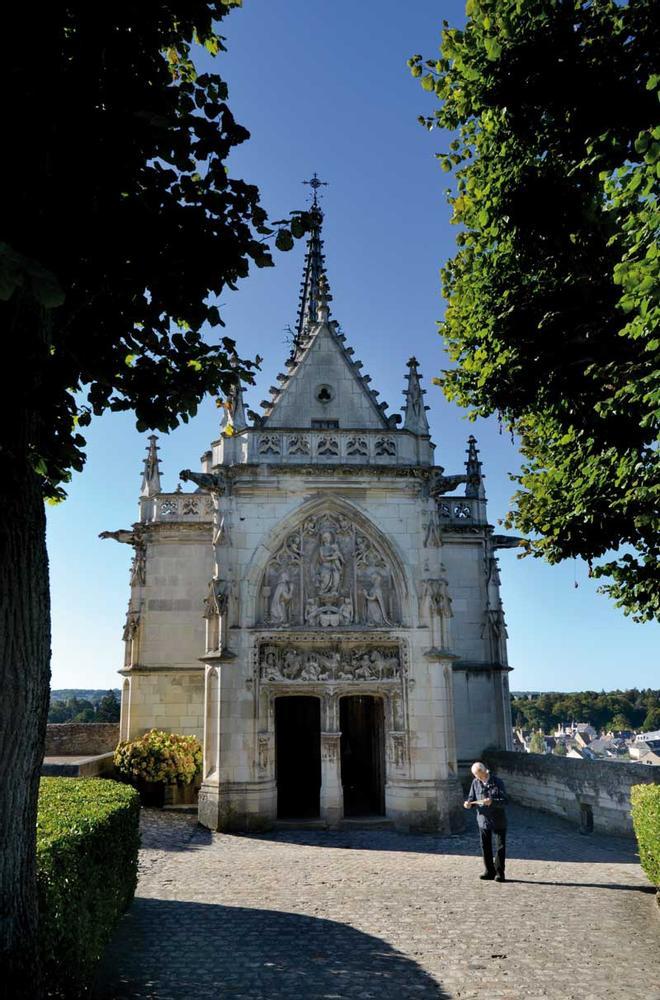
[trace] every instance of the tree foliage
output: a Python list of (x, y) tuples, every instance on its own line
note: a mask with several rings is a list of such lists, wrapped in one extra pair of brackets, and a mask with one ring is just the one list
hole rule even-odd
[(48, 713), (48, 723), (79, 722), (97, 722), (110, 723), (119, 722), (120, 716), (120, 703), (115, 692), (110, 690), (95, 703), (90, 700), (73, 696), (65, 700), (51, 701)]
[(197, 74), (193, 54), (202, 48), (214, 55), (224, 48), (215, 26), (238, 1), (167, 3), (150, 1), (142, 4), (113, 4), (91, 9), (83, 3), (51, 4), (40, 13), (39, 31), (33, 32), (26, 7), (24, 31), (13, 33), (31, 42), (14, 46), (4, 62), (15, 98), (6, 104), (4, 135), (17, 137), (13, 155), (5, 158), (5, 192), (0, 253), (0, 314), (5, 335), (17, 350), (20, 379), (11, 374), (19, 411), (30, 422), (26, 439), (12, 440), (11, 427), (2, 453), (5, 463), (20, 459), (25, 448), (48, 496), (62, 497), (61, 485), (84, 463), (82, 428), (106, 409), (135, 411), (138, 429), (170, 429), (193, 414), (206, 392), (225, 392), (236, 376), (250, 377), (253, 364), (237, 359), (232, 339), (209, 342), (203, 334), (222, 322), (215, 298), (247, 275), (250, 262), (262, 267), (273, 263), (266, 240), (275, 234), (279, 249), (288, 249), (305, 228), (305, 217), (298, 213), (276, 233), (268, 224), (256, 187), (229, 175), (226, 163), (232, 149), (250, 136), (231, 114), (226, 83), (215, 73)]
[(543, 734), (539, 732), (534, 732), (531, 737), (529, 743), (529, 749), (530, 753), (545, 754), (546, 750), (546, 747)]
[(624, 691), (600, 692), (591, 691), (563, 693), (545, 693), (529, 697), (522, 695), (512, 697), (511, 703), (512, 717), (516, 728), (535, 730), (541, 729), (545, 733), (551, 733), (560, 723), (581, 722), (589, 723), (599, 730), (608, 731), (626, 729), (650, 731), (660, 728), (660, 690), (639, 690), (635, 688)]
[(660, 411), (660, 317), (658, 177), (660, 173), (659, 75), (660, 21), (655, 0), (467, 0), (464, 30), (444, 24), (439, 60), (410, 59), (412, 73), (440, 100), (440, 107), (422, 122), (454, 133), (448, 149), (439, 155), (442, 168), (456, 177), (448, 196), (459, 231), (457, 253), (442, 271), (447, 308), (441, 331), (455, 365), (439, 379), (447, 396), (481, 415), (497, 414), (519, 438), (524, 460), (508, 523), (530, 536), (528, 551), (553, 563), (571, 557), (603, 559), (592, 573), (610, 580), (601, 588), (638, 620), (660, 619), (660, 459), (657, 446)]
[(6, 35), (13, 39), (4, 57), (2, 229), (0, 233), (0, 320), (5, 346), (0, 383), (0, 687), (3, 697), (0, 713), (0, 902), (0, 963), (12, 997), (40, 997), (35, 851), (38, 790), (47, 716), (50, 669), (50, 625), (43, 497), (61, 499), (72, 472), (83, 467), (85, 442), (81, 431), (103, 411), (135, 411), (138, 429), (170, 430), (193, 415), (206, 392), (226, 394), (238, 378), (250, 380), (255, 363), (241, 359), (232, 340), (213, 333), (222, 323), (216, 297), (246, 276), (250, 265), (265, 266), (273, 263), (267, 240), (287, 250), (310, 221), (301, 213), (269, 227), (256, 187), (231, 176), (227, 164), (231, 151), (249, 135), (235, 120), (227, 102), (227, 85), (217, 73), (198, 73), (194, 54), (203, 49), (213, 56), (224, 48), (216, 26), (240, 0), (146, 0), (142, 3), (94, 5), (56, 2), (38, 8), (15, 4), (5, 18)]

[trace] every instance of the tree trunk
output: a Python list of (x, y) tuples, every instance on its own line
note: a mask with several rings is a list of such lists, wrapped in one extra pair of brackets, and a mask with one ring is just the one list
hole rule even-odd
[(41, 996), (37, 941), (37, 905), (35, 853), (37, 802), (48, 709), (50, 672), (50, 611), (44, 504), (39, 479), (27, 459), (26, 443), (30, 438), (28, 414), (11, 414), (14, 449), (2, 449), (0, 468), (0, 969), (6, 998), (33, 998)]

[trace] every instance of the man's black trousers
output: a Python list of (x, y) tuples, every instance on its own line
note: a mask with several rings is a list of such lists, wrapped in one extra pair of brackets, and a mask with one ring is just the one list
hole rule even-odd
[[(493, 830), (480, 828), (481, 846), (485, 868), (487, 873), (491, 875), (505, 875), (505, 853), (506, 829)], [(495, 857), (493, 857), (493, 850), (492, 837), (495, 836)]]

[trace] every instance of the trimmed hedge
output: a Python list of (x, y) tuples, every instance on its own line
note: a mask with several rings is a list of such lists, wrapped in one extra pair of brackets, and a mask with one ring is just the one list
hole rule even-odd
[(107, 779), (63, 778), (41, 778), (37, 832), (37, 873), (39, 898), (40, 944), (45, 980), (51, 996), (75, 997), (85, 992), (118, 920), (132, 900), (137, 882), (137, 859), (139, 844), (139, 797), (132, 787)]
[(631, 789), (632, 820), (638, 844), (640, 861), (642, 867), (650, 882), (660, 889), (660, 785), (653, 784), (633, 785)]

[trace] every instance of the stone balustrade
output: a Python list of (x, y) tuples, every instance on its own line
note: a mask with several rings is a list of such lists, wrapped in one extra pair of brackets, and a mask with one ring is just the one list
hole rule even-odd
[(307, 464), (397, 466), (401, 465), (428, 466), (433, 465), (433, 450), (428, 440), (393, 428), (365, 429), (356, 430), (333, 428), (273, 428), (267, 427), (249, 428), (229, 438), (224, 437), (213, 444), (212, 465), (233, 464), (282, 465), (303, 466)]
[(660, 784), (660, 768), (635, 763), (570, 759), (552, 755), (531, 754), (507, 751), (488, 751), (484, 755), (487, 764), (504, 782), (509, 799), (513, 802), (560, 816), (573, 821), (586, 833), (592, 830), (603, 833), (634, 836), (630, 813), (630, 789), (633, 785), (647, 783)]
[(396, 464), (401, 448), (396, 434), (383, 431), (356, 431), (332, 429), (317, 429), (301, 431), (286, 431), (263, 429), (253, 434), (250, 444), (250, 460), (260, 462), (276, 462), (278, 458), (303, 464), (311, 459), (315, 460), (348, 462), (357, 463)]
[(161, 493), (153, 497), (141, 500), (141, 518), (143, 522), (210, 522), (213, 517), (213, 504), (210, 496), (207, 492), (192, 493), (175, 492), (171, 493)]
[(464, 523), (468, 524), (479, 520), (478, 499), (462, 496), (440, 496), (437, 501), (437, 511), (440, 526), (450, 523)]

